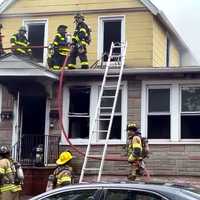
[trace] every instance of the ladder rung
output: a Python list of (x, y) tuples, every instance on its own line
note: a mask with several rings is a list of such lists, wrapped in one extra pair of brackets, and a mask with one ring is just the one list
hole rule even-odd
[(119, 75), (107, 75), (107, 78), (110, 78), (119, 77)]
[(112, 114), (110, 113), (103, 113), (99, 114), (99, 116), (110, 116)]
[(115, 96), (102, 96), (102, 98), (115, 98)]
[(109, 131), (107, 130), (95, 130), (92, 132), (103, 133), (107, 133)]
[(98, 119), (96, 120), (98, 121), (110, 121), (110, 118), (100, 118)]
[(98, 168), (85, 168), (84, 170), (90, 171), (88, 170), (94, 171), (98, 171), (100, 169)]
[(102, 158), (102, 155), (90, 155), (92, 154), (88, 155), (88, 157), (101, 158)]
[(116, 85), (104, 85), (104, 88), (116, 88), (118, 86)]
[(100, 107), (100, 109), (112, 109), (114, 107)]

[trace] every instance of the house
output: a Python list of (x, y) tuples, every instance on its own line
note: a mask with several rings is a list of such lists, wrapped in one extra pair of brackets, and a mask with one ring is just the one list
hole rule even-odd
[[(10, 47), (9, 38), (22, 24), (28, 28), (28, 37), (32, 45), (47, 45), (52, 42), (58, 24), (67, 24), (69, 33), (74, 31), (73, 16), (80, 11), (85, 17), (92, 30), (92, 42), (88, 49), (88, 55), (91, 66), (99, 59), (105, 64), (107, 57), (102, 55), (109, 52), (111, 42), (128, 42), (125, 67), (112, 128), (108, 151), (108, 155), (117, 155), (122, 157), (121, 161), (106, 162), (104, 169), (104, 180), (126, 179), (128, 168), (124, 147), (126, 143), (126, 126), (128, 121), (135, 121), (141, 128), (142, 134), (149, 139), (151, 151), (150, 159), (146, 163), (153, 177), (158, 177), (184, 180), (197, 179), (200, 173), (199, 165), (200, 137), (198, 133), (198, 124), (200, 117), (200, 69), (187, 46), (164, 15), (149, 0), (128, 0), (124, 1), (116, 0), (83, 0), (79, 1), (49, 0), (8, 0), (1, 4), (0, 21), (3, 25), (4, 47)], [(49, 70), (46, 63), (47, 49), (33, 49), (33, 54), (36, 61), (18, 57), (8, 53), (0, 58), (0, 110), (1, 114), (0, 131), (0, 143), (11, 145), (13, 150), (13, 156), (22, 162), (27, 176), (25, 187), (27, 193), (35, 194), (44, 190), (46, 178), (52, 169), (59, 151), (70, 147), (66, 141), (59, 126), (58, 108), (56, 101), (59, 73), (54, 73)], [(98, 63), (96, 67), (88, 70), (77, 69), (64, 71), (63, 100), (63, 121), (65, 130), (73, 145), (84, 152), (88, 142), (89, 132), (97, 103), (98, 94), (104, 72), (103, 67)], [(44, 151), (44, 167), (35, 167), (35, 153), (37, 145), (43, 145)], [(82, 157), (72, 148), (73, 153), (77, 156), (75, 161), (77, 177), (80, 172)], [(93, 142), (99, 152), (105, 140), (95, 135)], [(37, 187), (33, 186), (37, 183)]]

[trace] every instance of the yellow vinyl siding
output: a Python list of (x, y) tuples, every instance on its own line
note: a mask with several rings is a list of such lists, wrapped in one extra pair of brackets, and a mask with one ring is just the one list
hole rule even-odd
[(128, 46), (126, 60), (126, 64), (130, 67), (137, 67), (152, 66), (152, 15), (148, 12), (136, 12), (134, 13), (127, 13), (126, 18), (126, 38), (128, 42)]
[(153, 30), (153, 67), (161, 67), (166, 66), (166, 42), (167, 44), (166, 36), (166, 32), (158, 22), (157, 22), (154, 17)]
[(7, 9), (4, 13), (8, 14), (19, 13), (28, 13), (49, 12), (70, 11), (74, 11), (85, 10), (83, 11), (90, 10), (111, 9), (118, 8), (130, 8), (145, 7), (137, 0), (123, 0), (125, 1), (119, 0), (69, 0), (19, 0), (17, 1), (11, 5), (11, 7)]
[(176, 66), (180, 66), (180, 56), (179, 51), (176, 46), (172, 41), (170, 44), (170, 66), (175, 67)]

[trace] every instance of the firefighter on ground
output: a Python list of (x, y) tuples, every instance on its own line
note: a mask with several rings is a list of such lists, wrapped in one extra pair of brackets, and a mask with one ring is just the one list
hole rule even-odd
[(10, 40), (11, 45), (11, 49), (14, 54), (24, 56), (31, 56), (32, 54), (32, 50), (31, 50), (29, 42), (25, 34), (27, 33), (25, 32), (27, 32), (25, 27), (23, 25), (21, 28), (20, 26), (19, 32), (13, 35), (12, 36)]
[(57, 161), (56, 162), (57, 166), (52, 175), (50, 175), (48, 181), (46, 191), (56, 188), (59, 188), (67, 185), (72, 184), (72, 172), (71, 161), (73, 157), (71, 152), (69, 151), (65, 151), (61, 153)]
[(68, 35), (66, 31), (67, 27), (68, 26), (63, 25), (59, 25), (57, 29), (57, 32), (52, 45), (50, 46), (49, 51), (48, 64), (51, 70), (52, 69), (54, 71), (59, 71), (63, 65), (67, 54), (69, 53), (70, 49), (70, 43)]
[(90, 34), (91, 30), (85, 22), (84, 16), (83, 16), (80, 14), (76, 14), (74, 17), (76, 25), (76, 27), (73, 35), (72, 38), (71, 50), (70, 55), (68, 59), (68, 69), (75, 69), (76, 67), (76, 57), (78, 56), (80, 59), (81, 68), (83, 69), (87, 69), (88, 67), (87, 49), (87, 45), (89, 45), (91, 41), (91, 36)]
[(147, 139), (141, 137), (141, 133), (139, 132), (136, 124), (134, 123), (130, 123), (127, 125), (128, 137), (128, 162), (130, 163), (131, 167), (130, 174), (129, 172), (128, 179), (133, 181), (135, 180), (137, 176), (144, 176), (145, 169), (145, 165), (143, 160), (146, 156), (147, 158), (149, 153), (149, 148)]
[(23, 171), (20, 164), (17, 162), (13, 161), (11, 157), (10, 156), (10, 151), (8, 147), (6, 146), (0, 146), (0, 200), (19, 200), (20, 198), (20, 192), (22, 189), (22, 185), (21, 187), (24, 178)]

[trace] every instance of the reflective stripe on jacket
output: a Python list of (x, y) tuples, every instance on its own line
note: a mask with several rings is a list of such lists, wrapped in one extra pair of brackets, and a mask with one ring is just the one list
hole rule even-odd
[(29, 47), (29, 43), (26, 37), (23, 35), (18, 34), (14, 34), (11, 38), (10, 41), (13, 48), (17, 48), (14, 51), (24, 54), (29, 53), (31, 53), (31, 49)]
[(72, 182), (72, 168), (66, 165), (64, 166), (60, 166), (56, 168), (53, 174), (56, 180), (56, 184), (55, 187), (59, 187), (73, 183)]
[(59, 33), (57, 33), (54, 40), (53, 45), (55, 49), (56, 50), (57, 50), (59, 54), (64, 55), (64, 56), (67, 55), (67, 54), (70, 50), (68, 46), (68, 44), (67, 37), (63, 36)]
[(12, 170), (11, 165), (11, 161), (9, 159), (3, 158), (5, 159), (1, 159), (0, 162), (0, 192), (4, 192), (8, 191), (15, 192), (20, 191), (22, 190), (21, 185), (15, 185), (15, 172)]

